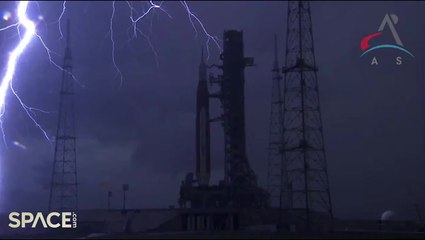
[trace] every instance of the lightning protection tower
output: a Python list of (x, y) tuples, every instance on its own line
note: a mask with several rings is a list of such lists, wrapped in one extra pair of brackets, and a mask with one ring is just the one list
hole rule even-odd
[(284, 161), (284, 157), (281, 151), (283, 140), (283, 129), (282, 122), (283, 118), (282, 97), (281, 87), (282, 81), (281, 69), (279, 65), (278, 56), (277, 37), (275, 34), (274, 45), (274, 59), (272, 71), (272, 98), (270, 120), (268, 158), (268, 189), (270, 196), (271, 206), (277, 206), (283, 209), (287, 209), (291, 207), (291, 198), (288, 191), (285, 195), (282, 191), (289, 188), (288, 181), (288, 175), (287, 177)]
[(281, 122), (281, 134), (280, 152), (282, 156), (278, 188), (280, 201), (284, 203), (287, 199), (287, 204), (281, 204), (281, 207), (286, 207), (290, 210), (300, 212), (305, 220), (307, 230), (311, 230), (311, 222), (317, 223), (319, 216), (323, 216), (323, 212), (332, 219), (332, 207), (328, 179), (326, 157), (323, 137), (316, 64), (315, 59), (310, 8), (310, 3), (306, 1), (288, 1), (286, 53), (285, 66), (282, 71), (284, 75), (283, 81), (281, 101), (282, 116), (281, 120), (274, 120)]
[(74, 87), (72, 75), (72, 59), (70, 47), (70, 22), (68, 19), (67, 24), (67, 39), (63, 66), (59, 108), (58, 124), (55, 142), (54, 158), (49, 203), (49, 210), (78, 210), (78, 205), (77, 169), (76, 160), (76, 145), (74, 111)]

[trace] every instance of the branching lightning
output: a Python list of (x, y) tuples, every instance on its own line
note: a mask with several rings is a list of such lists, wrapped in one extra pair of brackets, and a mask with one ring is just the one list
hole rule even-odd
[[(35, 34), (35, 27), (34, 23), (29, 20), (26, 15), (26, 11), (28, 6), (28, 2), (24, 1), (19, 3), (18, 10), (18, 18), (19, 22), (13, 26), (20, 27), (18, 26), (22, 25), (27, 29), (24, 36), (21, 40), (17, 47), (10, 53), (9, 59), (7, 65), (7, 70), (5, 76), (4, 76), (0, 85), (0, 118), (3, 117), (5, 110), (5, 100), (7, 91), (12, 81), (15, 72), (16, 64), (19, 58)], [(3, 28), (3, 30), (10, 28), (10, 27)]]
[[(158, 55), (151, 42), (149, 37), (140, 30), (137, 26), (138, 22), (142, 20), (152, 12), (159, 10), (165, 13), (168, 17), (172, 19), (172, 16), (162, 7), (163, 1), (156, 5), (152, 0), (148, 2), (149, 5), (147, 10), (142, 13), (139, 17), (135, 18), (133, 13), (137, 13), (137, 10), (133, 7), (129, 1), (125, 1), (130, 10), (130, 17), (131, 24), (130, 28), (132, 28), (133, 32), (132, 38), (128, 39), (130, 40), (133, 38), (137, 38), (138, 33), (147, 39), (149, 45), (153, 51), (155, 55), (157, 63), (158, 65)], [(206, 44), (207, 52), (207, 60), (210, 56), (210, 50), (209, 46), (211, 40), (221, 52), (222, 51), (218, 38), (209, 34), (201, 20), (193, 12), (186, 1), (179, 1), (184, 8), (187, 13), (189, 21), (191, 24), (195, 32), (195, 38), (199, 37), (198, 36), (198, 32), (195, 24), (195, 20), (198, 23), (207, 38)], [(116, 2), (114, 0), (112, 3), (112, 11), (110, 21), (110, 29), (109, 29), (111, 44), (112, 42), (112, 49), (111, 54), (112, 58), (112, 62), (116, 71), (116, 76), (114, 77), (120, 76), (120, 87), (122, 86), (123, 80), (123, 76), (122, 72), (118, 66), (115, 59), (115, 44), (113, 26), (113, 22), (115, 15), (116, 10), (115, 6)]]
[(202, 30), (207, 37), (207, 41), (206, 45), (207, 49), (207, 58), (208, 60), (210, 56), (210, 52), (209, 45), (211, 39), (220, 51), (222, 50), (219, 43), (218, 44), (218, 39), (216, 36), (212, 36), (212, 35), (208, 33), (202, 22), (191, 10), (189, 6), (186, 1), (181, 1), (179, 2), (183, 5), (187, 12), (189, 20), (193, 27), (195, 31), (195, 38), (197, 37), (198, 33), (196, 29), (196, 27), (192, 19), (195, 19), (198, 23), (201, 26)]
[[(1, 80), (0, 87), (0, 128), (6, 148), (7, 144), (4, 128), (4, 118), (6, 111), (6, 100), (9, 90), (15, 96), (29, 118), (42, 133), (50, 144), (54, 141), (36, 120), (36, 112), (49, 113), (49, 112), (27, 105), (18, 94), (13, 85), (14, 78), (18, 62), (31, 42), (34, 38), (38, 39), (46, 51), (48, 59), (52, 65), (69, 75), (81, 86), (84, 87), (71, 72), (69, 72), (53, 61), (52, 54), (57, 54), (49, 48), (43, 39), (37, 32), (36, 23), (28, 17), (27, 12), (30, 1), (18, 1), (17, 6), (17, 22), (9, 25), (0, 29), (0, 32), (15, 28), (19, 37), (19, 41), (17, 45), (9, 54), (7, 61), (4, 75)], [(132, 38), (136, 38), (139, 34), (147, 39), (149, 45), (154, 52), (158, 65), (158, 56), (157, 52), (154, 48), (149, 36), (138, 28), (138, 23), (147, 16), (152, 14), (158, 10), (166, 14), (172, 20), (172, 16), (162, 7), (163, 1), (157, 4), (152, 1), (148, 1), (148, 9), (141, 14), (133, 7), (129, 1), (125, 1), (130, 10), (130, 14), (129, 18), (131, 23), (130, 29), (132, 29)], [(206, 44), (207, 45), (208, 59), (210, 52), (209, 47), (210, 41), (213, 41), (219, 50), (222, 50), (216, 37), (209, 34), (201, 20), (192, 12), (186, 1), (181, 1), (181, 3), (187, 13), (190, 22), (195, 31), (195, 38), (199, 35), (196, 27), (196, 23), (202, 28), (202, 32), (206, 35), (207, 39)], [(117, 3), (113, 0), (109, 28), (110, 38), (112, 45), (111, 55), (113, 64), (117, 74), (120, 78), (120, 87), (123, 83), (123, 74), (119, 68), (115, 59), (115, 45), (113, 24), (116, 11), (115, 4)], [(67, 1), (63, 1), (62, 6), (62, 11), (55, 24), (58, 24), (60, 39), (63, 39), (63, 34), (61, 26), (61, 20), (66, 13), (67, 5)], [(24, 150), (28, 147), (18, 141), (12, 141), (13, 145)], [(10, 14), (3, 19), (8, 21), (11, 16)], [(44, 18), (41, 14), (38, 19), (44, 21)], [(21, 34), (21, 28), (24, 28), (23, 34)], [(151, 23), (151, 34), (152, 32), (152, 21)], [(34, 2), (39, 6), (38, 2)]]
[[(40, 109), (31, 107), (24, 103), (13, 87), (13, 81), (18, 61), (34, 37), (38, 39), (46, 51), (50, 63), (62, 71), (67, 71), (53, 61), (52, 54), (58, 54), (49, 49), (46, 44), (36, 30), (36, 24), (27, 17), (27, 11), (30, 1), (19, 1), (17, 7), (17, 22), (2, 28), (0, 28), (0, 32), (5, 31), (12, 28), (16, 28), (20, 40), (17, 46), (10, 53), (7, 63), (6, 72), (2, 79), (0, 86), (0, 125), (5, 143), (5, 134), (3, 130), (3, 120), (5, 112), (6, 98), (9, 89), (14, 96), (15, 96), (26, 113), (38, 129), (40, 129), (46, 139), (51, 143), (51, 140), (47, 133), (35, 119), (35, 112), (49, 113)], [(128, 30), (132, 29), (132, 39), (136, 38), (139, 34), (146, 38), (156, 57), (158, 64), (158, 56), (157, 52), (154, 48), (149, 36), (138, 28), (138, 23), (147, 16), (158, 10), (166, 14), (172, 20), (172, 16), (162, 7), (163, 1), (159, 2), (158, 4), (153, 1), (147, 1), (148, 7), (143, 13), (139, 14), (136, 8), (131, 5), (130, 1), (125, 1), (130, 11), (129, 19), (131, 24)], [(218, 38), (209, 34), (201, 20), (193, 12), (186, 1), (179, 1), (186, 11), (189, 20), (195, 32), (195, 37), (199, 35), (196, 24), (198, 24), (207, 38), (206, 42), (208, 57), (210, 53), (209, 46), (211, 40), (221, 52), (221, 49)], [(110, 39), (112, 46), (111, 55), (113, 64), (116, 71), (116, 76), (120, 76), (120, 87), (123, 83), (123, 74), (117, 64), (115, 53), (116, 49), (114, 37), (114, 19), (116, 12), (116, 2), (112, 1), (112, 10), (109, 29)], [(66, 12), (66, 7), (67, 1), (63, 1), (61, 13), (56, 22), (58, 25), (60, 39), (64, 38), (61, 26), (61, 21)], [(68, 73), (80, 86), (84, 87), (76, 78), (72, 73)], [(24, 35), (21, 35), (21, 26), (25, 29)], [(36, 1), (37, 6), (39, 7)]]
[[(9, 58), (7, 63), (6, 72), (0, 84), (0, 125), (4, 142), (6, 143), (5, 135), (3, 127), (3, 118), (5, 113), (6, 99), (8, 88), (16, 98), (28, 116), (35, 125), (43, 134), (46, 139), (50, 142), (52, 142), (52, 140), (44, 129), (35, 119), (35, 110), (44, 113), (49, 113), (49, 112), (26, 105), (13, 87), (13, 78), (15, 74), (17, 62), (33, 38), (37, 37), (40, 41), (46, 51), (50, 63), (59, 69), (65, 71), (63, 68), (53, 61), (51, 54), (57, 54), (48, 48), (41, 36), (37, 34), (35, 23), (28, 18), (27, 12), (29, 1), (20, 1), (18, 3), (17, 12), (18, 22), (0, 29), (0, 32), (15, 27), (17, 30), (20, 37), (20, 42), (14, 50), (10, 52)], [(25, 28), (25, 33), (23, 37), (21, 36), (20, 31), (21, 25)], [(60, 18), (63, 16), (65, 9), (65, 1), (63, 5), (64, 8)], [(67, 73), (71, 75), (74, 80), (78, 82), (74, 75)], [(61, 36), (63, 36), (61, 30)]]
[(3, 135), (3, 139), (6, 144), (4, 131), (3, 126), (3, 118), (5, 111), (5, 107), (7, 91), (10, 88), (11, 91), (18, 100), (25, 111), (30, 118), (35, 124), (43, 133), (46, 139), (50, 140), (46, 132), (37, 122), (31, 114), (34, 108), (28, 107), (21, 99), (13, 88), (13, 79), (15, 72), (17, 63), (20, 57), (34, 36), (36, 36), (36, 28), (34, 23), (28, 18), (26, 14), (29, 2), (26, 1), (19, 2), (17, 10), (18, 22), (0, 30), (2, 31), (8, 29), (14, 25), (19, 31), (19, 27), (22, 26), (25, 28), (25, 32), (24, 36), (20, 38), (20, 41), (16, 48), (10, 53), (5, 74), (0, 85), (0, 119), (2, 130)]
[(142, 15), (135, 19), (134, 20), (133, 13), (133, 12), (137, 12), (132, 6), (129, 1), (126, 1), (130, 9), (130, 19), (132, 23), (134, 37), (138, 36), (137, 35), (137, 23), (151, 12), (151, 10), (155, 9), (159, 9), (168, 15), (168, 17), (172, 18), (170, 14), (162, 8), (161, 9), (162, 2), (158, 5), (153, 3), (153, 1), (149, 1), (149, 5), (150, 5), (147, 11), (145, 11)]
[[(140, 29), (137, 27), (137, 23), (151, 12), (151, 10), (158, 9), (165, 13), (172, 20), (172, 16), (165, 10), (161, 7), (163, 2), (161, 1), (159, 5), (158, 4), (154, 4), (153, 1), (149, 1), (148, 4), (149, 5), (148, 10), (138, 17), (138, 18), (134, 19), (134, 17), (133, 13), (138, 13), (138, 11), (133, 7), (129, 1), (126, 1), (130, 11), (130, 19), (132, 24), (131, 25), (128, 29), (129, 30), (127, 31), (132, 30), (132, 36), (130, 37), (129, 38), (128, 42), (138, 37), (138, 33), (146, 39), (149, 45), (155, 56), (157, 67), (159, 67), (159, 56), (157, 51), (153, 45), (150, 36), (146, 34)], [(152, 33), (152, 20), (151, 22), (151, 27), (150, 29)]]

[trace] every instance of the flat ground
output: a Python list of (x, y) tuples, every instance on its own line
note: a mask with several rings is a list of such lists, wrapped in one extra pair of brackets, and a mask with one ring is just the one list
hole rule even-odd
[(15, 239), (93, 239), (425, 239), (425, 233), (387, 232), (352, 232), (330, 233), (312, 233), (306, 234), (296, 233), (282, 233), (260, 232), (201, 232), (197, 233), (193, 232), (176, 232), (174, 233), (139, 233), (117, 234), (105, 235), (101, 234), (81, 235), (49, 235), (27, 236), (4, 236), (0, 238)]
[(104, 238), (113, 238), (154, 239), (372, 239), (425, 239), (425, 233), (417, 234), (419, 233), (362, 233), (358, 232), (354, 233), (341, 233), (319, 234), (304, 234), (282, 233), (256, 232), (242, 232), (216, 233), (210, 232), (212, 233), (162, 233), (140, 234), (121, 234), (101, 237)]

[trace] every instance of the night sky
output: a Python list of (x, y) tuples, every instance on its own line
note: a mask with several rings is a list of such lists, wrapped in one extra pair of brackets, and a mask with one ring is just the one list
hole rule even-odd
[[(114, 23), (114, 33), (116, 44), (116, 61), (125, 78), (121, 87), (112, 62), (109, 23), (112, 10), (111, 2), (68, 2), (64, 19), (71, 18), (71, 40), (74, 74), (81, 83), (76, 90), (77, 158), (78, 166), (80, 209), (106, 208), (107, 190), (113, 190), (112, 206), (118, 208), (122, 205), (121, 187), (123, 183), (130, 183), (127, 206), (131, 208), (166, 207), (177, 203), (180, 182), (188, 172), (195, 169), (195, 99), (201, 48), (205, 46), (206, 38), (199, 26), (197, 36), (182, 5), (178, 2), (165, 2), (162, 6), (172, 17), (159, 10), (152, 12), (138, 25), (150, 39), (153, 49), (144, 36), (129, 41), (129, 8), (125, 2), (117, 2)], [(417, 219), (414, 204), (417, 203), (425, 215), (425, 96), (424, 58), (425, 54), (425, 2), (312, 2), (311, 6), (322, 114), (330, 184), (335, 216), (345, 218), (368, 218), (377, 219), (384, 210), (392, 209), (403, 219)], [(244, 31), (245, 56), (254, 57), (257, 66), (246, 69), (246, 108), (248, 160), (259, 177), (260, 186), (266, 185), (268, 134), (270, 112), (273, 52), (273, 34), (279, 35), (279, 59), (283, 66), (286, 26), (287, 2), (252, 1), (248, 2), (189, 2), (189, 6), (203, 22), (208, 32), (221, 38), (224, 30), (235, 29)], [(15, 98), (9, 93), (3, 122), (8, 148), (1, 144), (0, 175), (0, 212), (47, 209), (54, 149), (26, 115)], [(19, 62), (14, 84), (19, 94), (28, 105), (50, 111), (49, 115), (38, 112), (36, 118), (52, 137), (56, 131), (57, 115), (61, 72), (49, 62), (45, 51), (37, 38), (33, 40)], [(379, 66), (370, 66), (371, 54), (361, 58), (360, 41), (362, 37), (376, 32), (386, 13), (395, 13), (400, 18), (396, 28), (404, 46), (414, 54), (415, 59), (402, 54), (404, 61), (399, 67), (394, 62), (399, 53), (393, 50), (377, 51)], [(58, 54), (51, 55), (57, 63), (62, 64), (65, 40), (60, 38), (57, 21), (62, 9), (62, 2), (31, 2), (29, 11), (35, 20), (40, 13), (45, 19), (38, 24), (38, 31), (50, 48)], [(223, 176), (223, 133), (219, 123), (212, 125), (212, 147), (213, 183)], [(14, 47), (19, 39), (16, 30), (11, 29), (0, 33), (0, 64), (3, 76), (8, 51)], [(7, 21), (0, 19), (1, 28), (16, 21), (13, 2), (1, 2), (0, 11), (12, 11), (12, 19)], [(218, 63), (219, 49), (210, 42), (211, 56), (207, 63)], [(218, 101), (212, 100), (211, 116), (216, 116), (220, 113)], [(147, 7), (146, 2), (134, 2), (134, 6), (140, 10)], [(12, 145), (15, 140), (26, 146), (26, 150)]]

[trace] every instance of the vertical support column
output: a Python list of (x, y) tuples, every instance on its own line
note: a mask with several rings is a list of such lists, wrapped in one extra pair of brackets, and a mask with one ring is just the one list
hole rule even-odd
[(181, 224), (181, 230), (183, 231), (187, 231), (188, 229), (188, 218), (186, 214), (182, 214), (180, 218)]
[(193, 231), (194, 229), (194, 216), (191, 214), (189, 214), (187, 220), (188, 218), (188, 229), (189, 231)]

